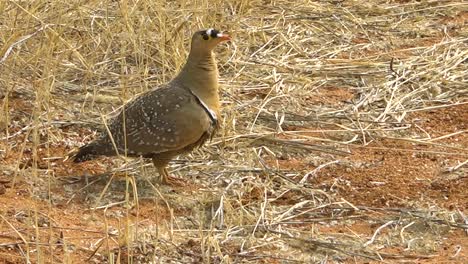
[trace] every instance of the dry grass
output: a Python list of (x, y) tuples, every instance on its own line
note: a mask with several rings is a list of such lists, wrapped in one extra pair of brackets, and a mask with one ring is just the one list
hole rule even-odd
[[(413, 144), (417, 149), (382, 145), (380, 149), (408, 151), (415, 155), (438, 155), (448, 160), (445, 169), (459, 173), (462, 187), (466, 185), (466, 120), (454, 131), (436, 136), (422, 127), (413, 116), (429, 111), (451, 107), (467, 109), (468, 49), (468, 5), (460, 1), (175, 1), (36, 1), (0, 1), (0, 157), (1, 181), (8, 189), (2, 198), (0, 234), (0, 259), (11, 262), (74, 263), (80, 260), (113, 263), (144, 263), (150, 261), (192, 263), (275, 262), (279, 263), (314, 262), (434, 260), (447, 233), (467, 229), (466, 207), (446, 208), (433, 200), (405, 201), (396, 206), (374, 206), (366, 201), (352, 201), (335, 190), (347, 184), (339, 175), (332, 186), (326, 188), (311, 181), (324, 172), (353, 170), (361, 165), (349, 157), (357, 147), (371, 152), (378, 148), (372, 143), (393, 141)], [(93, 138), (95, 129), (102, 129), (102, 118), (110, 115), (133, 96), (171, 79), (185, 62), (189, 37), (195, 29), (215, 27), (233, 34), (234, 41), (217, 49), (222, 85), (223, 113), (222, 130), (209, 145), (187, 157), (181, 157), (170, 166), (172, 173), (188, 181), (186, 187), (173, 189), (152, 184), (153, 167), (142, 160), (101, 159), (81, 166), (62, 162), (65, 153)], [(466, 251), (467, 244), (459, 244), (460, 250), (451, 253), (453, 262)], [(294, 160), (305, 166), (295, 166)]]

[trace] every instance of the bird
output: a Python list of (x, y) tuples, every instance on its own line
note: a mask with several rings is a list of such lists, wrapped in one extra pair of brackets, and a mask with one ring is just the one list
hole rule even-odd
[(93, 159), (99, 156), (109, 156), (124, 155), (130, 157), (136, 157), (151, 158), (153, 163), (159, 174), (163, 184), (170, 184), (170, 178), (167, 168), (170, 161), (178, 155), (189, 152), (202, 145), (215, 134), (219, 127), (220, 109), (218, 70), (213, 51), (219, 43), (231, 40), (229, 35), (213, 28), (195, 31), (191, 39), (190, 51), (185, 64), (176, 77), (167, 83), (154, 88), (123, 105), (121, 112), (108, 122), (107, 131), (102, 133), (97, 139), (79, 148), (75, 154), (71, 155), (70, 159), (77, 163)]

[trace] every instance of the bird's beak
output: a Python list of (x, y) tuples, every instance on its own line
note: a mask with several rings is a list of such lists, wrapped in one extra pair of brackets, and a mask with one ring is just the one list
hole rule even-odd
[(221, 41), (227, 41), (231, 40), (231, 38), (228, 34), (222, 33), (218, 33), (217, 36)]

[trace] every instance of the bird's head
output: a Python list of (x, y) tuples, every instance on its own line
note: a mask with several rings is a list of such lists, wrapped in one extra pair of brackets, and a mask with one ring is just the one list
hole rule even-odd
[(227, 41), (231, 39), (229, 35), (212, 28), (198, 31), (193, 35), (192, 40), (191, 47), (192, 51), (210, 51), (214, 49), (220, 42)]

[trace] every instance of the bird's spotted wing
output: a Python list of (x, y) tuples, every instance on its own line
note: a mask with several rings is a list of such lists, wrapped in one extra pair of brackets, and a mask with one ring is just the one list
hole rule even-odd
[(213, 118), (210, 114), (200, 102), (198, 98), (186, 89), (174, 87), (164, 87), (160, 89), (151, 91), (139, 97), (125, 106), (123, 110), (113, 121), (110, 127), (110, 131), (119, 149), (120, 154), (123, 154), (126, 146), (128, 155), (147, 155), (180, 150), (199, 141), (207, 131), (211, 131), (214, 124)]

